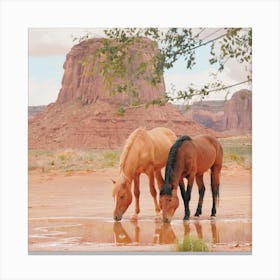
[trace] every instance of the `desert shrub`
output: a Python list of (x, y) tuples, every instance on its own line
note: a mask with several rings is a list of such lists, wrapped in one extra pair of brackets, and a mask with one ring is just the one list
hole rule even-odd
[(120, 106), (117, 110), (116, 114), (119, 116), (124, 116), (124, 115), (126, 111), (124, 107)]
[(105, 167), (112, 167), (116, 165), (118, 163), (119, 159), (119, 153), (115, 151), (104, 151), (103, 154), (103, 160), (104, 158), (102, 166)]
[(62, 154), (58, 155), (58, 157), (61, 161), (65, 161), (66, 157), (66, 155), (65, 154)]
[(207, 252), (211, 251), (207, 245), (202, 239), (186, 235), (182, 241), (181, 242), (177, 241), (176, 246), (177, 251), (196, 252)]

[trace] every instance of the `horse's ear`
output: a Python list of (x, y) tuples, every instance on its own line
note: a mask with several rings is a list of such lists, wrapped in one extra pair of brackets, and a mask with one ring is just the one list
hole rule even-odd
[(110, 180), (114, 183), (112, 184), (116, 184), (116, 181), (112, 179)]

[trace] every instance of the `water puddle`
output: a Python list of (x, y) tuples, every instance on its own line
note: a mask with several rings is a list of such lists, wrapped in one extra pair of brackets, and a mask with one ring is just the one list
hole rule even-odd
[(171, 224), (167, 224), (150, 220), (140, 220), (137, 222), (131, 222), (127, 220), (120, 222), (114, 222), (110, 219), (76, 218), (54, 218), (29, 219), (29, 252), (61, 252), (65, 251), (70, 252), (122, 252), (126, 251), (137, 252), (173, 252), (177, 250), (176, 244), (184, 239), (185, 236), (190, 236), (204, 241), (207, 246), (214, 252), (251, 252), (252, 247), (251, 228), (252, 224), (250, 219), (246, 219), (200, 220), (191, 220), (184, 223), (180, 220), (174, 220)]

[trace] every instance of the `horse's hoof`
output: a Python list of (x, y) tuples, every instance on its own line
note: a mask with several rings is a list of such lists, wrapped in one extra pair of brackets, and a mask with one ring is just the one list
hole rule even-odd
[(138, 216), (135, 214), (134, 214), (130, 217), (130, 221), (132, 221), (133, 222), (138, 220)]
[(193, 218), (194, 220), (198, 220), (199, 218), (200, 217), (195, 215)]
[(157, 222), (160, 222), (161, 220), (161, 216), (158, 214), (156, 214), (154, 219), (156, 223)]
[(210, 219), (211, 220), (216, 220), (216, 216), (212, 216), (211, 214)]
[(190, 218), (185, 216), (183, 219), (183, 221), (188, 221), (189, 219)]

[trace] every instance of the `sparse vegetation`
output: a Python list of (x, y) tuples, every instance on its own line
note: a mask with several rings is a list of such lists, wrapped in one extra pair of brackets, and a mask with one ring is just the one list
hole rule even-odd
[(118, 163), (120, 154), (119, 154), (114, 151), (104, 151), (103, 154), (104, 161), (103, 163), (103, 167), (112, 167), (116, 165)]
[(176, 243), (176, 247), (177, 251), (182, 252), (210, 252), (211, 250), (207, 245), (204, 240), (192, 236), (186, 235), (182, 241), (180, 243), (179, 241)]
[(224, 163), (223, 163), (225, 167), (235, 164), (243, 168), (247, 169), (251, 169), (252, 165), (252, 140), (251, 136), (241, 136), (237, 137), (233, 137), (220, 139), (220, 141), (223, 147), (224, 151)]
[(62, 172), (83, 171), (93, 171), (97, 169), (109, 167), (117, 167), (118, 165), (119, 159), (121, 152), (120, 150), (87, 150), (69, 149), (67, 150), (59, 150), (55, 151), (41, 150), (29, 150), (28, 169), (31, 173), (31, 171), (47, 172), (54, 171)]
[(119, 106), (121, 107), (118, 107), (116, 115), (117, 114), (119, 116), (124, 116), (124, 115), (126, 111), (124, 107), (123, 106)]
[[(92, 171), (103, 168), (116, 167), (118, 166), (121, 150), (98, 150), (67, 149), (63, 150), (56, 150), (52, 151), (48, 150), (29, 150), (28, 167), (29, 172), (39, 171), (44, 173), (52, 171), (63, 172), (86, 171)], [(234, 137), (219, 139), (224, 149), (224, 161), (223, 165), (230, 168), (233, 164), (241, 168), (251, 169), (251, 137), (247, 136), (242, 137)]]

